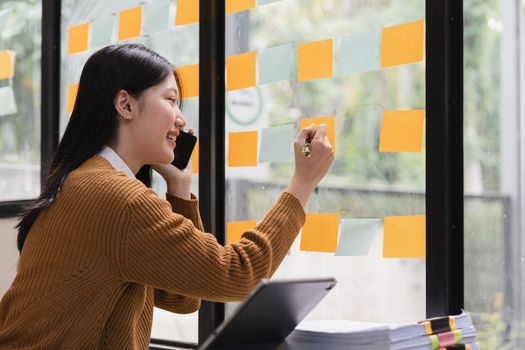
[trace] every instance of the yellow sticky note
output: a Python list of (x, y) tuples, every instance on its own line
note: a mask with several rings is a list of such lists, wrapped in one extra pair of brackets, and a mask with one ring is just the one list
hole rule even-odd
[(338, 214), (307, 214), (305, 223), (302, 229), (300, 248), (301, 251), (332, 252), (336, 252), (340, 217)]
[(231, 13), (243, 11), (254, 8), (256, 5), (256, 1), (254, 0), (226, 0), (226, 14), (231, 14)]
[(70, 84), (68, 89), (67, 108), (66, 112), (70, 113), (73, 111), (76, 99), (78, 92), (79, 85), (80, 84), (76, 83), (74, 84)]
[(0, 79), (6, 79), (14, 77), (15, 71), (15, 62), (16, 52), (12, 50), (2, 50), (4, 51), (0, 51)]
[(384, 28), (382, 34), (381, 67), (388, 67), (420, 61), (423, 59), (424, 41), (424, 19), (398, 25)]
[(192, 65), (182, 66), (175, 68), (181, 80), (182, 86), (182, 92), (183, 98), (187, 98), (197, 96), (199, 95), (199, 64), (194, 64)]
[(248, 132), (233, 132), (229, 133), (228, 141), (228, 166), (232, 167), (247, 166), (257, 166), (257, 153), (258, 135), (257, 131), (250, 131)]
[(252, 87), (256, 85), (256, 52), (254, 51), (242, 54), (230, 56), (226, 58), (227, 74), (227, 90), (230, 91)]
[(177, 25), (182, 25), (195, 23), (199, 23), (199, 0), (177, 0), (177, 3), (175, 23)]
[(249, 221), (245, 221), (231, 222), (227, 223), (226, 233), (227, 244), (238, 243), (241, 239), (242, 234), (247, 231), (253, 229), (256, 225), (256, 221), (251, 220)]
[(421, 152), (422, 145), (425, 114), (425, 110), (400, 110), (398, 111), (384, 111), (383, 115), (379, 148), (380, 152)]
[(302, 81), (315, 79), (328, 78), (333, 76), (333, 42), (331, 38), (326, 40), (304, 43), (299, 45), (298, 50), (298, 80)]
[(326, 136), (327, 136), (333, 148), (335, 153), (336, 147), (336, 142), (335, 121), (335, 117), (318, 117), (316, 118), (306, 118), (300, 119), (300, 128), (302, 129), (307, 127), (313, 123), (315, 123), (317, 127), (322, 123), (326, 124), (327, 130)]
[(392, 216), (384, 218), (383, 258), (424, 258), (426, 255), (426, 216), (422, 215), (418, 216)]
[(68, 54), (72, 54), (85, 51), (88, 49), (88, 41), (89, 23), (85, 23), (73, 26), (69, 28), (68, 33), (69, 31), (68, 46)]
[(191, 157), (192, 163), (192, 173), (194, 174), (198, 174), (199, 172), (199, 141), (197, 140)]
[(120, 41), (129, 39), (134, 38), (140, 36), (141, 32), (142, 22), (142, 7), (138, 6), (120, 12), (119, 19), (119, 23), (118, 40)]

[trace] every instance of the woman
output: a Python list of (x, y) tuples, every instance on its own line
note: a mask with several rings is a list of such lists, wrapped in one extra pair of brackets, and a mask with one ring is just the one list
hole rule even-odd
[[(90, 56), (82, 72), (77, 99), (68, 125), (51, 164), (50, 172), (40, 197), (23, 214), (19, 225), (18, 245), (20, 257), (16, 278), (0, 302), (0, 349), (148, 349), (154, 306), (176, 313), (189, 313), (199, 310), (201, 299), (224, 302), (242, 300), (262, 278), (269, 278), (279, 266), (305, 221), (304, 207), (313, 190), (329, 169), (334, 157), (326, 135), (326, 127), (313, 125), (300, 131), (295, 143), (295, 172), (287, 188), (259, 224), (243, 234), (240, 243), (221, 246), (213, 235), (204, 232), (195, 196), (190, 192), (192, 174), (191, 164), (182, 171), (171, 165), (176, 138), (186, 125), (179, 107), (181, 92), (175, 70), (167, 60), (142, 45), (128, 44), (107, 46)], [(151, 167), (167, 181), (166, 201), (159, 197), (151, 188)], [(311, 139), (311, 157), (303, 156), (301, 152), (306, 138)]]

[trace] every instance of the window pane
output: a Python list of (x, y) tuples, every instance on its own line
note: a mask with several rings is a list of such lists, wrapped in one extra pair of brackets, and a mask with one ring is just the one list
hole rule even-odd
[(465, 307), (471, 312), (478, 331), (479, 346), (483, 349), (523, 349), (525, 334), (524, 306), (525, 298), (523, 221), (524, 149), (521, 139), (523, 134), (523, 112), (520, 107), (523, 100), (522, 80), (523, 64), (520, 48), (523, 41), (524, 8), (520, 2), (491, 0), (465, 0), (464, 5), (465, 24), (464, 37), (464, 79), (464, 145), (465, 193), (464, 201), (465, 217)]
[[(177, 67), (198, 64), (199, 41), (198, 36), (198, 23), (176, 24), (176, 2), (167, 0), (137, 1), (100, 0), (87, 2), (78, 0), (63, 0), (62, 5), (61, 66), (60, 135), (63, 135), (69, 119), (72, 105), (74, 101), (74, 84), (78, 83), (83, 66), (91, 54), (104, 46), (121, 42), (132, 42), (141, 43), (161, 54)], [(197, 343), (198, 338), (198, 312), (187, 315), (179, 315), (155, 308), (152, 337), (157, 338)], [(198, 96), (184, 99), (184, 110), (187, 126), (195, 129), (198, 136)], [(165, 198), (166, 188), (165, 181), (154, 171), (153, 188), (161, 198)], [(127, 27), (119, 32), (119, 16), (126, 11), (129, 21)], [(198, 195), (198, 178), (196, 175), (192, 184), (192, 192)], [(121, 37), (130, 37), (130, 39), (118, 41)], [(194, 80), (184, 81), (184, 87)], [(70, 43), (72, 35), (75, 39)]]
[(12, 1), (0, 0), (0, 201), (31, 199), (38, 197), (40, 190), (40, 144), (41, 64), (41, 1)]
[[(260, 220), (286, 186), (293, 173), (292, 143), (301, 126), (313, 122), (328, 124), (330, 142), (335, 146), (336, 158), (329, 173), (312, 196), (306, 209), (307, 221), (274, 278), (289, 278), (333, 276), (340, 282), (310, 315), (311, 319), (351, 319), (369, 321), (412, 321), (425, 318), (425, 162), (424, 129), (425, 93), (424, 40), (424, 0), (400, 0), (392, 1), (285, 0), (275, 1), (243, 2), (246, 7), (236, 8), (227, 6), (226, 28), (227, 86), (227, 177), (226, 222)], [(233, 303), (226, 310), (233, 310)]]

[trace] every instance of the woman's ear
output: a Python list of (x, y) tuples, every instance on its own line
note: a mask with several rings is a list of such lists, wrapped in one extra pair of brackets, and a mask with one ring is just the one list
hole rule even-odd
[(114, 102), (116, 111), (123, 119), (127, 120), (131, 120), (134, 116), (135, 108), (133, 99), (126, 90), (120, 90), (117, 94)]

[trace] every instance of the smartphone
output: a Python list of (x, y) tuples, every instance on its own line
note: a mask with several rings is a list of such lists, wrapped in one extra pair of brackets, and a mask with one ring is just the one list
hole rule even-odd
[(176, 146), (174, 150), (174, 159), (171, 164), (182, 170), (186, 168), (192, 154), (194, 148), (197, 141), (197, 137), (181, 130), (176, 140)]

